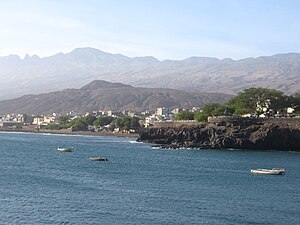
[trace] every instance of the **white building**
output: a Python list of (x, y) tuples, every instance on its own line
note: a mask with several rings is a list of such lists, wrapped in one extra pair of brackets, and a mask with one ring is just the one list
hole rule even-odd
[(160, 116), (168, 116), (171, 112), (172, 111), (168, 108), (162, 107), (161, 108), (157, 108), (155, 112), (155, 115)]

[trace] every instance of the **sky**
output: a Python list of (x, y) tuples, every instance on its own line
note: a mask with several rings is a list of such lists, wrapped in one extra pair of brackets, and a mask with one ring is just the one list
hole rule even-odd
[(300, 52), (300, 1), (296, 0), (147, 0), (25, 0), (0, 0), (0, 56), (16, 54), (22, 57), (26, 54), (44, 57), (56, 54), (60, 52), (67, 53), (78, 47), (90, 47), (116, 54), (121, 54), (132, 57), (141, 56), (153, 56), (161, 60), (168, 59), (175, 59), (179, 60), (195, 56), (239, 59), (243, 58), (292, 52)]

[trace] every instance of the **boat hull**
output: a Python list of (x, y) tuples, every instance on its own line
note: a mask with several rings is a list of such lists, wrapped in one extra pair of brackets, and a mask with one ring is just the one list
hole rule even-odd
[(91, 157), (90, 160), (93, 161), (108, 161), (108, 159), (103, 157)]
[(269, 170), (267, 169), (258, 169), (254, 170), (250, 170), (250, 172), (253, 174), (257, 174), (272, 175), (283, 175), (285, 172), (285, 170), (281, 169), (276, 170), (276, 169)]
[(58, 147), (57, 150), (61, 152), (73, 152), (74, 150), (74, 149), (70, 147), (71, 148), (62, 148)]

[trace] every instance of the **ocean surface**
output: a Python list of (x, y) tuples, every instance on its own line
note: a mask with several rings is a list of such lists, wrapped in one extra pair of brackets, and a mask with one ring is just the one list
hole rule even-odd
[[(168, 150), (154, 149), (148, 144), (137, 143), (128, 138), (31, 134), (25, 133), (3, 133), (0, 136), (0, 224), (118, 224), (122, 225), (161, 224), (226, 224), (288, 225), (300, 224), (300, 154), (291, 152), (208, 150)], [(249, 171), (254, 168), (272, 168), (275, 167), (284, 167), (287, 172), (285, 176), (252, 175)], [(58, 146), (73, 146), (76, 152), (62, 153), (56, 150)], [(102, 156), (108, 158), (108, 162), (90, 161), (91, 156)]]

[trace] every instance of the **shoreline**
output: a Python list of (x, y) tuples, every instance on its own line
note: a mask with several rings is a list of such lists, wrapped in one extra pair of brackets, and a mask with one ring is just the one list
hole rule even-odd
[(11, 132), (24, 133), (43, 134), (55, 134), (60, 135), (58, 134), (67, 135), (71, 135), (69, 136), (76, 135), (95, 136), (112, 136), (119, 137), (138, 138), (140, 134), (136, 133), (130, 133), (132, 134), (124, 133), (116, 133), (105, 131), (98, 132), (84, 131), (71, 131), (67, 129), (61, 130), (45, 130), (39, 129), (41, 130), (32, 129), (26, 128), (28, 129), (24, 129), (6, 128), (0, 128), (0, 132)]
[(300, 152), (300, 121), (295, 119), (291, 120), (273, 120), (245, 119), (240, 118), (238, 119), (223, 120), (207, 123), (201, 123), (195, 126), (173, 127), (153, 128), (144, 132), (141, 132), (138, 141), (150, 143), (155, 147), (170, 149), (190, 148), (209, 149), (216, 149), (259, 150), (290, 151)]

